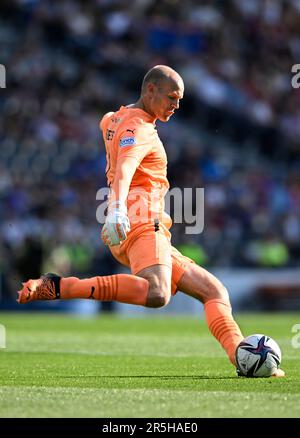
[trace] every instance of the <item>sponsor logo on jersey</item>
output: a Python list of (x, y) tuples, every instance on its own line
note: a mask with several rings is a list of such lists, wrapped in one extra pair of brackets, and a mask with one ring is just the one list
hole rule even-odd
[(132, 146), (136, 144), (136, 138), (134, 137), (124, 137), (120, 139), (120, 141), (119, 146), (121, 147)]

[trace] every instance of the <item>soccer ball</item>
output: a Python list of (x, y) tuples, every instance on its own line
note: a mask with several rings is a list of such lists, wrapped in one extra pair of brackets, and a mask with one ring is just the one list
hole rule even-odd
[(262, 334), (255, 334), (245, 338), (238, 346), (236, 351), (237, 375), (248, 377), (270, 377), (279, 367), (281, 360), (281, 350), (277, 343), (271, 338)]

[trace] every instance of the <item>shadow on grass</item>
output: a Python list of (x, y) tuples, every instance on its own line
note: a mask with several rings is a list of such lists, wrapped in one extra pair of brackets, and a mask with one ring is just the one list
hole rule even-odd
[(149, 379), (170, 380), (174, 379), (187, 380), (221, 380), (236, 379), (240, 377), (236, 376), (207, 376), (197, 375), (182, 376), (176, 375), (168, 376), (162, 375), (164, 376), (146, 375), (132, 375), (122, 376), (114, 375), (116, 376), (98, 375), (77, 375), (72, 376), (55, 376), (58, 378), (91, 378), (114, 379)]

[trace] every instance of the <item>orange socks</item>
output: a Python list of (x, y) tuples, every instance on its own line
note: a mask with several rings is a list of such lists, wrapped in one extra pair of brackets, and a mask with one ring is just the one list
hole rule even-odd
[[(129, 304), (146, 306), (149, 288), (149, 283), (147, 280), (137, 276), (125, 274), (119, 274), (108, 276), (99, 276), (81, 280), (75, 277), (60, 278), (60, 299), (66, 299), (83, 298), (104, 301), (116, 301)], [(236, 365), (235, 360), (235, 352), (238, 345), (244, 338), (238, 326), (234, 320), (231, 313), (231, 307), (225, 300), (219, 299), (211, 299), (204, 304), (207, 322), (209, 328), (214, 337), (218, 340), (226, 352), (233, 365)]]
[(124, 303), (145, 306), (146, 304), (149, 287), (149, 282), (142, 278), (133, 275), (123, 274), (116, 274), (118, 275), (104, 276), (99, 276), (81, 280), (75, 277), (61, 278), (60, 283), (60, 298), (63, 299), (86, 298), (104, 301), (116, 301)]
[(220, 343), (226, 352), (233, 365), (236, 366), (235, 359), (235, 352), (238, 345), (244, 338), (238, 326), (234, 320), (231, 313), (231, 308), (229, 304), (221, 299), (213, 299), (208, 301), (204, 304), (204, 308), (206, 315), (207, 323), (210, 330), (213, 335)]

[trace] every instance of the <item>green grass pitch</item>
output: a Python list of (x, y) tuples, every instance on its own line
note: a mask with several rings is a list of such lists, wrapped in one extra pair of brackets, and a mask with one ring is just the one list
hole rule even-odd
[(300, 417), (300, 349), (292, 347), (292, 326), (300, 322), (300, 314), (272, 314), (240, 315), (236, 317), (245, 335), (262, 332), (275, 338), (281, 347), (283, 355), (282, 368), (288, 373), (285, 379), (249, 379), (237, 377), (223, 350), (209, 332), (204, 321), (199, 318), (163, 316), (156, 317), (123, 318), (116, 316), (105, 316), (89, 319), (63, 315), (34, 313), (23, 314), (0, 314), (0, 323), (5, 326), (7, 335), (6, 348), (0, 350), (0, 417), (96, 417), (101, 418), (116, 417), (131, 418), (144, 417), (148, 418), (177, 417), (193, 418), (216, 417)]

